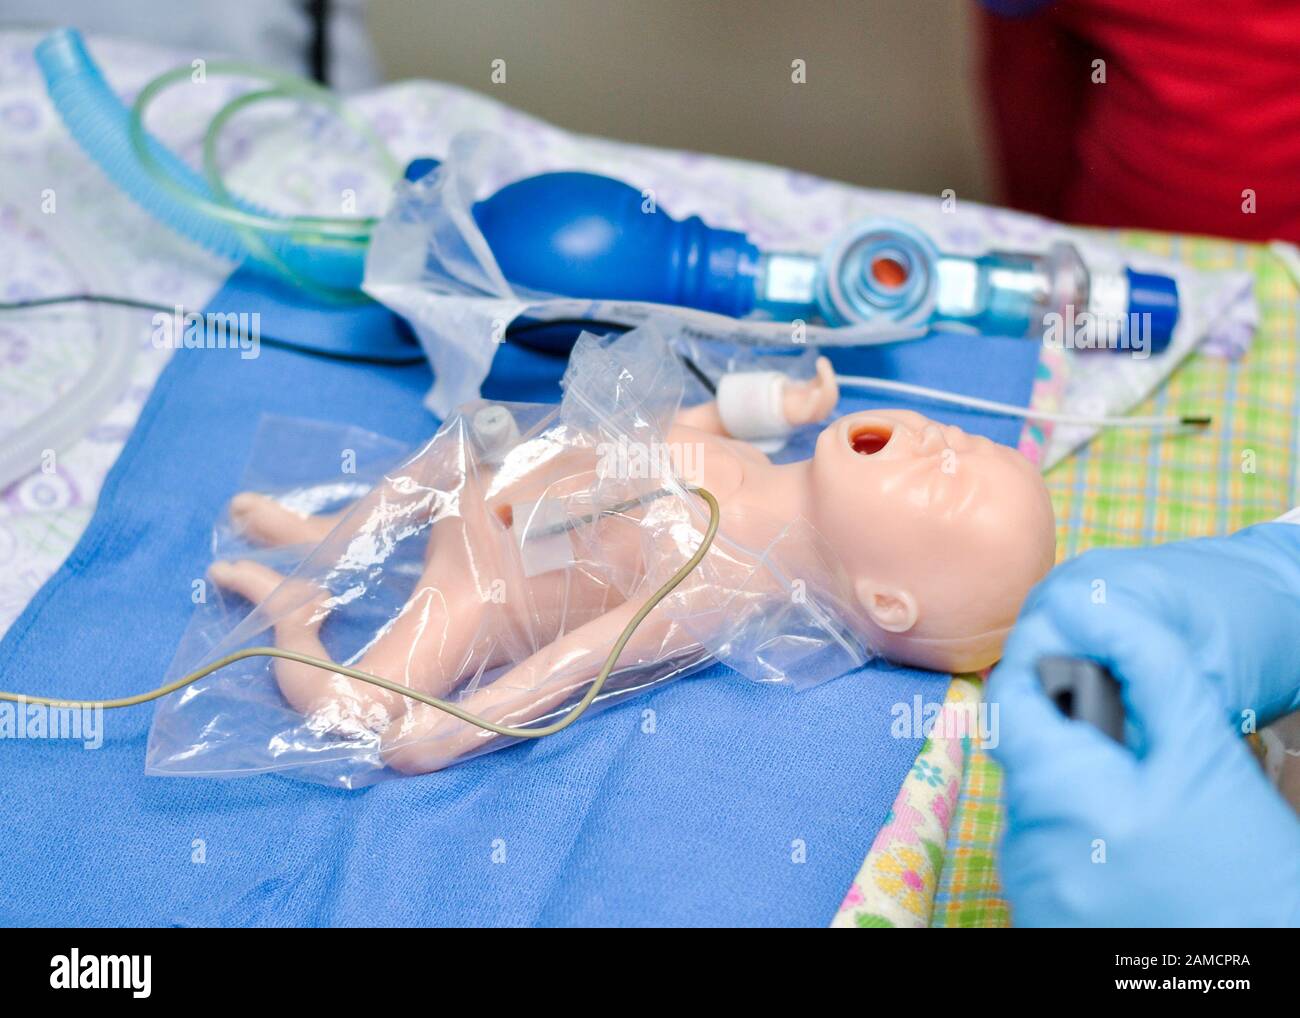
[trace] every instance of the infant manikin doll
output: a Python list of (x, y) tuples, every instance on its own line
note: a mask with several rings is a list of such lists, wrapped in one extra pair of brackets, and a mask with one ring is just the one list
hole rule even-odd
[[(739, 643), (773, 659), (806, 641), (774, 624), (803, 580), (838, 590), (827, 631), (892, 661), (947, 672), (973, 671), (994, 663), (1028, 589), (1054, 564), (1054, 520), (1039, 472), (1016, 451), (908, 411), (862, 411), (835, 419), (820, 433), (811, 459), (779, 465), (737, 433), (825, 420), (839, 399), (834, 374), (824, 357), (811, 381), (763, 375), (725, 376), (717, 398), (671, 415), (651, 462), (672, 464), (677, 495), (665, 498), (656, 479), (618, 488), (606, 448), (554, 442), (555, 431), (519, 438), (504, 407), (482, 403), (459, 418), (500, 450), (471, 469), (456, 455), (425, 466), (418, 482), (409, 466), (387, 478), (348, 512), (304, 518), (263, 494), (242, 493), (231, 502), (231, 517), (248, 538), (266, 545), (323, 543), (353, 562), (385, 534), (417, 532), (425, 543), (421, 570), (400, 608), (348, 663), (502, 724), (521, 726), (560, 716), (593, 682), (612, 645), (651, 592), (698, 547), (709, 515), (690, 487), (710, 490), (721, 508), (718, 536), (696, 573), (643, 620), (621, 655), (608, 689), (623, 696), (718, 656), (729, 662)], [(343, 732), (378, 741), (384, 762), (402, 772), (424, 773), (509, 742), (425, 704), (306, 664), (277, 658), (273, 670), (283, 698), (318, 731)], [(285, 576), (254, 560), (214, 563), (212, 580), (253, 603), (291, 606), (267, 612), (278, 647), (327, 658), (321, 627), (351, 600), (312, 580)], [(585, 507), (598, 510), (568, 530), (564, 522)]]

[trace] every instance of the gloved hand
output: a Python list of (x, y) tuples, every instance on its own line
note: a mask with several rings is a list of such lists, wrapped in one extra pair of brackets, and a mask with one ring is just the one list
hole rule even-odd
[[(1016, 923), (1023, 925), (1279, 925), (1300, 923), (1300, 820), (1269, 785), (1239, 736), (1240, 709), (1251, 707), (1262, 723), (1300, 703), (1300, 528), (1266, 524), (1234, 536), (1131, 551), (1111, 550), (1086, 554), (1054, 571), (1030, 596), (989, 686), (989, 700), (999, 708), (997, 758), (1005, 766), (1008, 825), (1002, 853), (1003, 881)], [(1041, 691), (1034, 666), (1045, 655), (1085, 656), (1108, 666), (1122, 685), (1136, 752), (1122, 748), (1085, 723), (1066, 721)]]
[[(1300, 525), (1271, 523), (1252, 527), (1228, 537), (1192, 540), (1140, 549), (1109, 549), (1090, 551), (1058, 567), (1027, 599), (1021, 618), (1043, 615), (1054, 621), (1064, 641), (1057, 652), (1090, 657), (1105, 664), (1109, 645), (1126, 633), (1142, 634), (1155, 623), (1173, 635), (1215, 684), (1223, 704), (1238, 725), (1252, 720), (1259, 727), (1300, 707)], [(1242, 718), (1242, 710), (1254, 710), (1255, 718)]]

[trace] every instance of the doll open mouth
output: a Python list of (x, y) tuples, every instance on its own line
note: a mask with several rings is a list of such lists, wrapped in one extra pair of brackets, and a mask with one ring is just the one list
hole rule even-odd
[(882, 450), (892, 438), (893, 430), (889, 425), (882, 423), (869, 423), (857, 427), (852, 430), (849, 437), (851, 446), (855, 452), (861, 455), (872, 455)]

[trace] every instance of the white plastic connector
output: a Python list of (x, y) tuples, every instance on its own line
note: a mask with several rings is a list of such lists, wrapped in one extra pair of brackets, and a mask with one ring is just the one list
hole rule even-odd
[(1087, 311), (1097, 320), (1124, 320), (1128, 314), (1130, 294), (1127, 274), (1123, 270), (1096, 269), (1090, 274)]
[(785, 417), (783, 395), (788, 376), (778, 371), (736, 372), (725, 374), (719, 382), (716, 393), (718, 412), (724, 426), (732, 437), (761, 445), (774, 442), (779, 446), (794, 429)]
[(515, 419), (506, 407), (498, 404), (493, 404), (482, 407), (475, 412), (471, 420), (471, 427), (474, 438), (485, 460), (493, 463), (503, 457), (505, 453), (519, 442), (521, 436)]

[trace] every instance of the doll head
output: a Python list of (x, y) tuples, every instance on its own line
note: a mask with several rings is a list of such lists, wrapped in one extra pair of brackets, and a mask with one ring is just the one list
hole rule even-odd
[(829, 539), (849, 579), (860, 616), (855, 621), (868, 645), (895, 661), (945, 671), (974, 671), (993, 663), (1029, 589), (1050, 570), (1055, 558), (1055, 527), (1052, 507), (1039, 472), (1017, 451), (909, 411), (882, 410), (853, 413), (830, 424), (819, 437), (813, 459), (811, 509), (818, 530)]

